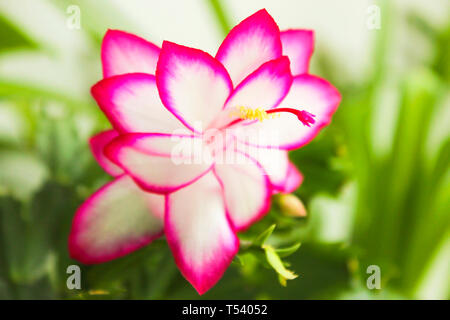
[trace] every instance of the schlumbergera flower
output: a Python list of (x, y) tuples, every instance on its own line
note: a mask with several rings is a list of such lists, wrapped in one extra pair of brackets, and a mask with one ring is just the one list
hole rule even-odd
[(113, 126), (112, 130), (103, 132), (91, 138), (91, 148), (97, 161), (115, 179), (101, 188), (83, 203), (76, 213), (69, 239), (69, 249), (72, 257), (86, 264), (101, 263), (120, 257), (146, 245), (156, 238), (165, 235), (180, 271), (201, 295), (220, 279), (239, 249), (238, 232), (246, 229), (269, 211), (271, 194), (292, 192), (301, 184), (302, 176), (288, 158), (287, 151), (306, 145), (329, 122), (340, 101), (339, 92), (326, 81), (307, 72), (313, 49), (313, 32), (306, 30), (289, 30), (280, 32), (276, 23), (264, 9), (245, 19), (230, 31), (214, 57), (203, 51), (164, 41), (161, 48), (141, 38), (121, 31), (109, 30), (104, 37), (101, 54), (104, 78), (91, 88), (94, 98)]

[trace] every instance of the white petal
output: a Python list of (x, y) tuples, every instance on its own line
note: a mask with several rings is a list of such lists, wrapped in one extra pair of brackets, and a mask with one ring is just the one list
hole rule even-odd
[(95, 99), (116, 130), (120, 132), (133, 132), (172, 133), (185, 127), (165, 107), (160, 100), (154, 76), (141, 73), (135, 73), (116, 76), (102, 80), (92, 87), (92, 94)]
[(242, 161), (234, 161), (234, 163), (215, 164), (214, 171), (223, 188), (227, 209), (234, 227), (238, 231), (248, 228), (250, 225), (263, 217), (270, 207), (270, 197), (272, 193), (272, 189), (268, 178), (262, 167), (255, 161), (247, 156), (243, 156)]
[(264, 63), (270, 60), (281, 57), (281, 45), (279, 28), (273, 19), (264, 8), (244, 20), (232, 29), (222, 43), (215, 57), (227, 68), (235, 87), (246, 77)]
[(155, 134), (127, 134), (122, 135), (106, 147), (105, 153), (113, 162), (117, 164), (138, 183), (141, 187), (150, 192), (163, 193), (172, 192), (187, 185), (191, 184), (211, 169), (212, 165), (211, 161), (211, 157), (208, 153), (208, 149), (202, 147), (202, 139), (198, 137), (179, 135)]
[(203, 131), (222, 108), (232, 89), (231, 81), (227, 72), (219, 62), (203, 51), (182, 46), (166, 41), (163, 44), (157, 68), (156, 75), (157, 83), (161, 99), (165, 106), (187, 127), (197, 132)]
[(285, 149), (289, 150), (298, 148), (308, 143), (319, 133), (321, 129), (329, 124), (332, 116), (337, 108), (341, 98), (339, 93), (333, 86), (323, 79), (305, 74), (295, 77), (289, 92), (286, 97), (277, 108), (281, 108), (285, 107), (300, 110), (304, 110), (314, 115), (314, 119), (315, 123), (308, 127), (302, 124), (299, 120), (296, 115), (289, 113), (279, 113), (277, 117), (248, 125), (247, 127), (241, 126), (238, 139), (249, 144), (262, 147), (268, 147)]
[(165, 223), (165, 232), (168, 243), (172, 250), (177, 264), (185, 278), (193, 285), (201, 295), (208, 290), (219, 280), (237, 252), (239, 247), (239, 240), (232, 229), (227, 217), (224, 202), (220, 185), (211, 172), (191, 185), (167, 196)]
[(103, 69), (103, 73), (105, 78), (117, 75), (129, 73), (143, 73), (154, 74), (155, 72), (160, 50), (160, 48), (148, 41), (132, 34), (117, 30), (108, 30), (104, 37), (102, 44), (101, 52)]
[(115, 164), (105, 156), (104, 151), (105, 147), (114, 139), (118, 136), (117, 131), (113, 130), (107, 130), (102, 132), (101, 132), (92, 137), (89, 141), (92, 153), (99, 164), (107, 173), (113, 176), (117, 176), (123, 174), (123, 170)]
[(100, 189), (84, 202), (75, 215), (69, 239), (69, 249), (71, 257), (83, 263), (88, 264), (105, 262), (125, 255), (149, 243), (163, 233), (163, 219), (161, 210), (164, 204), (164, 196), (147, 193), (138, 188), (130, 177), (124, 175), (117, 178)]

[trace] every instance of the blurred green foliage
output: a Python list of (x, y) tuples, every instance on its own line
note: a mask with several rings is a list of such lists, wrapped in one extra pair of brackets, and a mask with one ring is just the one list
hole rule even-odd
[[(343, 99), (331, 125), (307, 146), (291, 153), (291, 158), (305, 176), (305, 181), (295, 194), (302, 199), (308, 210), (308, 218), (285, 217), (275, 202), (266, 218), (241, 235), (242, 248), (236, 260), (216, 287), (200, 298), (213, 299), (241, 298), (254, 299), (374, 299), (449, 298), (450, 224), (450, 106), (450, 25), (438, 30), (416, 12), (401, 16), (384, 1), (382, 30), (377, 31), (373, 53), (373, 72), (362, 81), (345, 80), (335, 71), (340, 62), (334, 60), (332, 52), (316, 52), (315, 71), (339, 88)], [(90, 135), (108, 127), (107, 121), (89, 97), (88, 87), (79, 95), (35, 78), (11, 78), (0, 70), (0, 299), (96, 299), (100, 298), (153, 299), (198, 299), (198, 295), (179, 273), (164, 239), (121, 259), (95, 266), (82, 266), (82, 290), (66, 290), (66, 266), (78, 263), (68, 258), (67, 239), (74, 212), (84, 199), (110, 178), (95, 163), (86, 142)], [(89, 69), (100, 70), (99, 47), (102, 35), (108, 25), (108, 18), (96, 19), (102, 4), (75, 0), (89, 13), (80, 32), (88, 44), (89, 52), (67, 52), (65, 48), (57, 48), (28, 32), (23, 20), (12, 20), (0, 11), (0, 65), (12, 57), (20, 57), (11, 63), (21, 64), (40, 55), (55, 61), (63, 60), (81, 70), (76, 81), (90, 86), (97, 80)], [(404, 19), (409, 31), (420, 34), (431, 48), (432, 58), (398, 74), (391, 73), (389, 55), (392, 44), (393, 20)], [(368, 290), (366, 285), (368, 265), (380, 265), (382, 272), (382, 290)], [(219, 1), (210, 1), (220, 29), (225, 32), (229, 27), (227, 15)], [(286, 267), (299, 276), (283, 287), (270, 264), (280, 271)], [(265, 240), (266, 249), (257, 246), (262, 243), (252, 242), (273, 224), (277, 226)], [(67, 1), (50, 1), (47, 5), (64, 13)], [(272, 248), (291, 247), (288, 257)], [(285, 265), (281, 267), (273, 252), (281, 256)], [(271, 257), (268, 264), (264, 252)]]

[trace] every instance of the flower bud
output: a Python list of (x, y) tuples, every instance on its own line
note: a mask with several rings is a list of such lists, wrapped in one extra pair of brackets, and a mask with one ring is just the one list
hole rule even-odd
[(278, 201), (282, 213), (287, 216), (292, 217), (306, 217), (307, 213), (303, 203), (299, 198), (292, 194), (283, 194), (279, 196)]

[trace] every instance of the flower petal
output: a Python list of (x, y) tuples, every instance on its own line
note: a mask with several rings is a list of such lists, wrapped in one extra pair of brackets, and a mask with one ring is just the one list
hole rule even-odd
[(105, 152), (106, 156), (121, 167), (128, 174), (144, 189), (151, 192), (160, 193), (169, 193), (186, 186), (194, 182), (211, 169), (212, 165), (212, 159), (210, 155), (205, 153), (209, 150), (202, 147), (202, 138), (186, 135), (152, 134), (136, 134), (123, 134), (106, 147)]
[(294, 191), (302, 184), (303, 180), (304, 179), (302, 174), (301, 173), (292, 162), (289, 162), (288, 166), (288, 170), (286, 176), (283, 187), (278, 190), (284, 193), (290, 193)]
[(138, 73), (121, 75), (102, 80), (92, 87), (92, 94), (95, 99), (116, 130), (120, 132), (148, 132), (171, 133), (176, 130), (184, 127), (164, 106), (161, 102), (158, 93), (154, 76), (148, 74)]
[(238, 106), (243, 106), (254, 109), (259, 108), (266, 110), (275, 107), (287, 94), (292, 83), (292, 78), (289, 66), (289, 59), (286, 57), (282, 57), (265, 63), (243, 81), (237, 87), (230, 96), (226, 104), (225, 109), (226, 109)]
[(237, 146), (238, 150), (246, 154), (251, 158), (256, 160), (261, 166), (264, 171), (267, 175), (271, 183), (272, 187), (278, 190), (283, 189), (286, 182), (287, 173), (289, 169), (289, 160), (288, 155), (286, 150), (274, 148), (260, 148), (246, 144), (240, 143), (238, 141)]
[(160, 48), (152, 43), (132, 34), (117, 30), (108, 30), (103, 39), (101, 53), (104, 78), (127, 73), (143, 73), (154, 74), (155, 72), (160, 50)]
[(325, 80), (315, 76), (306, 74), (295, 77), (290, 90), (288, 94), (278, 107), (281, 108), (286, 107), (300, 110), (304, 110), (314, 115), (315, 122), (309, 127), (302, 124), (296, 116), (290, 113), (278, 113), (279, 117), (274, 118), (251, 124), (239, 132), (238, 139), (244, 142), (255, 146), (286, 149), (289, 150), (298, 148), (310, 142), (320, 131), (324, 127), (328, 125), (341, 99), (339, 92), (329, 83)]
[(107, 130), (102, 132), (101, 132), (96, 135), (91, 137), (89, 141), (92, 153), (93, 153), (94, 157), (102, 168), (109, 174), (113, 176), (117, 176), (123, 174), (123, 170), (107, 158), (104, 153), (104, 149), (112, 140), (118, 136), (117, 131), (113, 130)]
[(227, 209), (233, 226), (236, 231), (241, 231), (246, 229), (252, 224), (260, 219), (266, 214), (270, 207), (270, 197), (272, 193), (271, 185), (269, 180), (261, 165), (247, 155), (243, 156), (241, 161), (234, 161), (234, 163), (216, 164), (214, 168), (214, 172), (222, 185)]
[(289, 159), (287, 151), (283, 149), (273, 148), (256, 147), (251, 145), (240, 143), (238, 141), (237, 145), (240, 151), (245, 153), (258, 162), (270, 180), (274, 193), (290, 193), (296, 190), (301, 184), (303, 180), (303, 175)]
[(161, 99), (165, 106), (187, 127), (197, 132), (201, 132), (210, 123), (213, 118), (222, 108), (232, 89), (231, 81), (227, 72), (223, 66), (216, 60), (208, 54), (203, 51), (186, 47), (166, 41), (163, 44), (157, 67), (156, 76), (157, 84)]
[(164, 196), (142, 192), (135, 184), (132, 179), (124, 174), (101, 188), (87, 199), (76, 212), (69, 237), (69, 251), (71, 257), (85, 264), (102, 263), (123, 256), (148, 244), (154, 239), (160, 236), (163, 231), (163, 217), (161, 212), (164, 207)]
[(192, 284), (199, 294), (203, 294), (213, 286), (220, 279), (239, 249), (239, 241), (228, 220), (220, 186), (213, 174), (209, 173), (191, 185), (176, 192), (169, 194), (166, 199), (165, 232), (168, 243), (174, 255), (175, 261), (184, 277)]
[[(284, 98), (289, 91), (292, 82), (292, 78), (289, 67), (289, 60), (286, 56), (265, 63), (241, 82), (238, 86), (232, 93), (228, 99), (224, 108), (217, 116), (213, 123), (213, 127), (220, 128), (226, 126), (233, 121), (240, 117), (239, 108), (243, 107), (254, 110), (259, 109), (266, 110), (276, 107)], [(255, 121), (245, 121), (241, 124), (247, 124)]]
[(262, 64), (266, 62), (280, 57), (282, 51), (279, 28), (273, 19), (264, 8), (244, 20), (231, 30), (219, 48), (216, 57), (227, 69), (235, 86), (239, 83)]
[(288, 56), (291, 63), (291, 70), (293, 75), (299, 75), (304, 73), (308, 73), (310, 59), (313, 53), (314, 47), (314, 32), (310, 30), (293, 29), (291, 30), (282, 31), (280, 35), (281, 37), (283, 55)]

